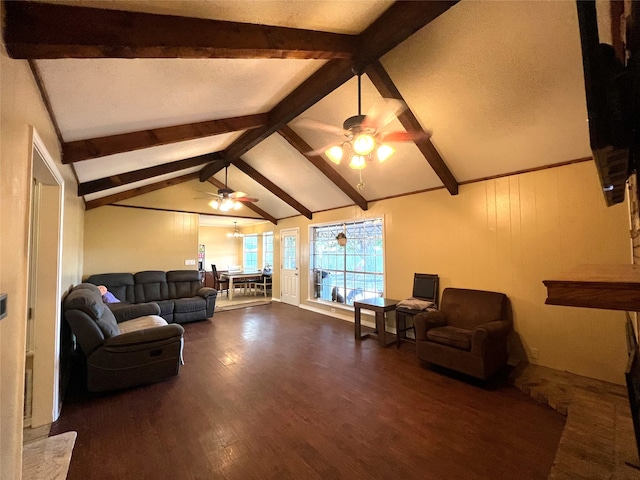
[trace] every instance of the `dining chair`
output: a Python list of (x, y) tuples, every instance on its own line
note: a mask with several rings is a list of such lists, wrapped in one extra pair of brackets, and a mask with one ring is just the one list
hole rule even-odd
[(260, 278), (260, 280), (255, 282), (255, 290), (256, 296), (258, 291), (262, 291), (265, 297), (267, 296), (267, 291), (272, 288), (272, 276), (263, 274)]
[(227, 296), (229, 296), (229, 279), (221, 279), (215, 264), (211, 264), (214, 281), (214, 288), (222, 293), (225, 289), (227, 292)]

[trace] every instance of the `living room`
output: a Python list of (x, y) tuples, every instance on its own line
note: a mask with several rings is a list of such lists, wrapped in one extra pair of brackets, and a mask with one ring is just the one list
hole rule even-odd
[[(630, 264), (629, 203), (606, 207), (591, 153), (585, 121), (584, 92), (580, 90), (581, 110), (567, 114), (573, 122), (554, 137), (557, 147), (540, 168), (512, 168), (511, 157), (529, 149), (539, 153), (540, 137), (535, 136), (513, 151), (504, 145), (492, 155), (500, 158), (501, 170), (489, 175), (473, 175), (460, 182), (457, 196), (441, 186), (403, 191), (402, 195), (371, 195), (367, 211), (351, 203), (332, 208), (314, 208), (312, 218), (296, 213), (277, 216), (277, 223), (267, 221), (242, 228), (244, 235), (274, 232), (274, 265), (281, 265), (281, 232), (298, 232), (300, 310), (326, 316), (328, 321), (341, 320), (354, 321), (351, 308), (313, 299), (312, 263), (309, 254), (311, 229), (317, 225), (338, 224), (365, 219), (381, 219), (384, 228), (384, 296), (399, 299), (410, 296), (414, 272), (438, 273), (441, 288), (456, 287), (505, 292), (513, 305), (515, 333), (510, 342), (512, 364), (521, 360), (622, 386), (627, 358), (623, 312), (574, 308), (545, 305), (546, 291), (543, 282), (575, 266), (585, 264)], [(185, 269), (185, 260), (195, 257), (201, 238), (198, 213), (189, 206), (200, 187), (197, 179), (96, 208), (86, 209), (87, 199), (77, 195), (79, 180), (71, 166), (63, 163), (61, 143), (29, 62), (8, 57), (3, 39), (1, 62), (2, 88), (2, 197), (1, 292), (9, 294), (9, 315), (0, 322), (0, 413), (2, 469), (7, 478), (19, 478), (22, 450), (22, 419), (29, 268), (29, 210), (32, 132), (28, 126), (33, 126), (64, 182), (61, 199), (64, 213), (60, 220), (60, 273), (45, 272), (45, 283), (58, 284), (62, 294), (92, 273)], [(55, 375), (51, 374), (33, 396), (40, 405), (35, 425), (51, 424), (58, 417), (62, 400), (56, 396)], [(378, 189), (385, 181), (374, 173), (378, 166), (372, 165), (363, 171), (367, 188)], [(273, 299), (281, 298), (280, 270), (274, 267)], [(54, 345), (54, 326), (48, 326), (43, 335)], [(267, 195), (249, 183), (248, 193), (259, 192), (261, 206)], [(37, 360), (52, 371), (53, 357)], [(557, 98), (553, 111), (562, 112), (564, 103)], [(322, 188), (309, 193), (324, 197)], [(172, 210), (164, 206), (179, 198)], [(579, 49), (577, 39), (571, 47)], [(466, 115), (462, 106), (458, 115)]]

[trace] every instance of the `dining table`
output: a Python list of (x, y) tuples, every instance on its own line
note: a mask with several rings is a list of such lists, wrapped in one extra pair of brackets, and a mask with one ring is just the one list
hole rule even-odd
[(262, 274), (262, 271), (240, 271), (236, 272), (230, 271), (225, 273), (220, 272), (221, 279), (229, 279), (229, 300), (232, 300), (233, 298), (235, 288), (234, 285), (234, 281), (236, 284), (240, 283), (244, 284), (245, 294), (246, 292), (246, 284), (252, 280), (259, 280)]

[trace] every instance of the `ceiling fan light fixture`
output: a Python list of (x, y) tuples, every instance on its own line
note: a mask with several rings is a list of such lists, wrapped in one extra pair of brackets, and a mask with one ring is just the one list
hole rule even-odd
[(343, 156), (343, 149), (342, 147), (338, 145), (334, 145), (325, 152), (327, 156), (333, 163), (338, 164), (339, 164)]
[(383, 144), (378, 147), (376, 153), (379, 162), (381, 163), (385, 161), (389, 158), (395, 153), (395, 149), (392, 147), (388, 145)]
[(358, 155), (353, 155), (350, 162), (349, 167), (356, 170), (361, 170), (365, 168), (366, 166), (366, 161), (364, 156)]
[(352, 144), (354, 153), (361, 156), (365, 156), (371, 153), (374, 149), (376, 145), (374, 138), (370, 134), (364, 133), (359, 133), (355, 138)]
[(210, 207), (217, 210), (218, 208), (219, 210), (220, 205), (219, 201), (216, 199), (214, 200), (213, 200), (208, 203)]
[(234, 204), (233, 208), (234, 210), (238, 210), (242, 208), (242, 203), (238, 201), (235, 201)]

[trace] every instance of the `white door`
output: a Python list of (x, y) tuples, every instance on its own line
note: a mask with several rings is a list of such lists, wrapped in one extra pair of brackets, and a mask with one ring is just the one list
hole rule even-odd
[(280, 276), (281, 280), (281, 301), (288, 304), (298, 306), (300, 301), (299, 288), (300, 284), (299, 269), (299, 251), (298, 247), (299, 239), (299, 229), (281, 230), (281, 272)]

